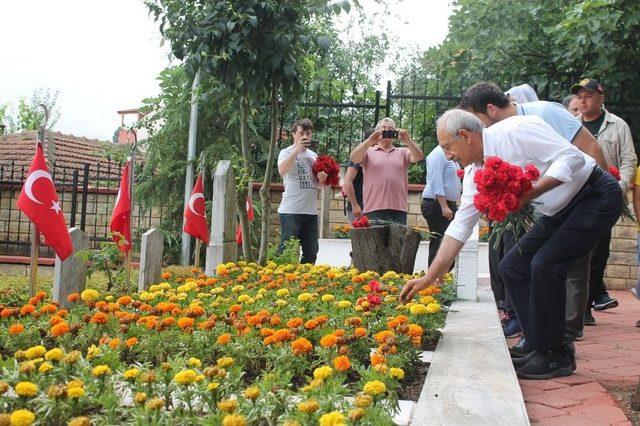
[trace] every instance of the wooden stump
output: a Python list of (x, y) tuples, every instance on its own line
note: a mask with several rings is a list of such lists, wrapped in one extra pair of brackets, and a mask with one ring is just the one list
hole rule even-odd
[(353, 266), (361, 271), (371, 270), (383, 274), (390, 270), (400, 273), (412, 274), (414, 270), (415, 260), (421, 238), (420, 233), (409, 227), (397, 224), (381, 225), (364, 228), (354, 228), (351, 235), (352, 247), (352, 256)]

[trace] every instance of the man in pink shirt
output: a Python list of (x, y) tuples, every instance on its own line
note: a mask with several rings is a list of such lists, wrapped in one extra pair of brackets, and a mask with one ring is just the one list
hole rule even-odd
[[(406, 224), (408, 205), (408, 176), (407, 171), (410, 164), (418, 162), (424, 158), (423, 152), (404, 129), (396, 129), (394, 121), (387, 117), (379, 121), (373, 134), (353, 150), (350, 156), (350, 160), (361, 165), (364, 177), (363, 182), (364, 213), (372, 220), (383, 220)], [(393, 145), (393, 140), (400, 140), (406, 147), (397, 148)]]

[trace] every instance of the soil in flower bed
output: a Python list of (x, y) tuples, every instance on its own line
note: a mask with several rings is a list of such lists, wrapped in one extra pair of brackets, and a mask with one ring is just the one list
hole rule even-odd
[(640, 411), (633, 410), (631, 407), (631, 399), (636, 387), (635, 385), (626, 385), (618, 384), (606, 385), (605, 386), (609, 392), (614, 398), (619, 407), (620, 407), (633, 425), (640, 425)]
[(398, 395), (400, 400), (409, 400), (415, 402), (419, 401), (418, 400), (425, 382), (429, 367), (428, 363), (421, 362), (413, 369), (410, 381), (409, 381), (403, 385)]

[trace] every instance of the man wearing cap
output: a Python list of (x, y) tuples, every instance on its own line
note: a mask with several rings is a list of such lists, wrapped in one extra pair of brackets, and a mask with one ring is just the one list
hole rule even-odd
[[(575, 95), (579, 102), (579, 109), (581, 122), (597, 140), (603, 152), (607, 164), (619, 168), (621, 180), (619, 182), (624, 195), (634, 178), (637, 159), (629, 127), (623, 119), (607, 111), (604, 107), (604, 88), (597, 80), (585, 78), (571, 87), (571, 93)], [(591, 305), (596, 310), (603, 310), (616, 307), (619, 303), (608, 295), (603, 278), (610, 251), (611, 232), (609, 232), (596, 247), (591, 263), (590, 274), (590, 294), (587, 312), (585, 316), (585, 325), (592, 325), (596, 323), (591, 313)]]

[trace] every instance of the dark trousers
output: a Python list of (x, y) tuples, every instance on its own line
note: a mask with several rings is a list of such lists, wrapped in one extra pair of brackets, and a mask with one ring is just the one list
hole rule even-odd
[(382, 209), (384, 210), (379, 210), (368, 212), (364, 215), (366, 215), (370, 221), (379, 220), (398, 223), (406, 226), (407, 215), (407, 211), (403, 211), (388, 209)]
[(614, 178), (597, 167), (588, 181), (564, 210), (551, 217), (543, 216), (519, 241), (519, 245), (511, 249), (500, 264), (500, 271), (510, 293), (517, 316), (522, 326), (528, 345), (535, 349), (546, 349), (562, 347), (565, 341), (566, 281), (567, 271), (571, 264), (588, 253), (612, 228), (621, 214), (621, 190)]
[(502, 236), (496, 248), (495, 241), (491, 239), (488, 244), (488, 250), (491, 288), (493, 292), (496, 302), (503, 301), (503, 306), (505, 311), (509, 312), (513, 311), (513, 305), (510, 299), (509, 293), (506, 288), (505, 284), (500, 274), (499, 267), (500, 263), (506, 254), (515, 246), (518, 239), (521, 235), (516, 236), (512, 231), (505, 231)]
[[(421, 211), (423, 216), (428, 224), (430, 233), (437, 233), (438, 235), (432, 235), (429, 240), (429, 247), (428, 262), (430, 266), (435, 257), (440, 246), (445, 232), (451, 221), (446, 218), (442, 215), (442, 208), (437, 200), (428, 198), (423, 198), (421, 205)], [(457, 206), (455, 202), (451, 201), (447, 201), (448, 207), (455, 213), (457, 210)], [(451, 265), (450, 271), (453, 266)]]
[(589, 296), (589, 282), (590, 264), (595, 248), (594, 246), (587, 254), (576, 261), (569, 267), (566, 285), (566, 324), (565, 322), (567, 340), (573, 341), (583, 329), (584, 325), (584, 317)]
[(589, 291), (589, 300), (587, 305), (590, 309), (594, 300), (600, 296), (608, 293), (604, 281), (604, 275), (610, 253), (611, 229), (596, 246), (590, 264)]
[(281, 231), (281, 240), (279, 248), (279, 252), (283, 251), (285, 242), (292, 238), (297, 238), (300, 242), (302, 250), (302, 257), (299, 263), (309, 263), (314, 264), (317, 259), (319, 230), (318, 229), (318, 215), (294, 214), (284, 214), (280, 213)]

